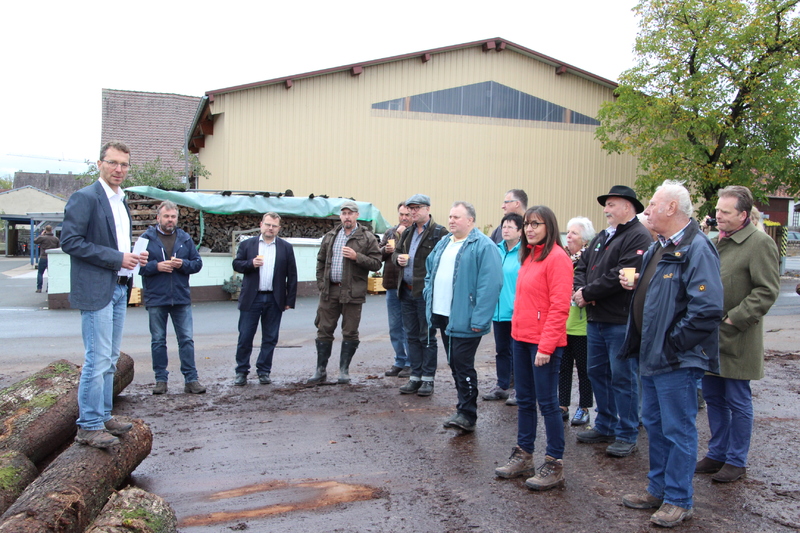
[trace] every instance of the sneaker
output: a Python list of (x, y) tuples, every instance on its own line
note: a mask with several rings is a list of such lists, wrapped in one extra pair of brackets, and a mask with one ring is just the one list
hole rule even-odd
[(467, 432), (473, 432), (475, 429), (475, 423), (468, 421), (464, 415), (459, 413), (454, 417), (449, 420), (449, 427), (453, 428), (457, 428)]
[(637, 448), (636, 443), (629, 443), (624, 441), (618, 440), (614, 440), (616, 441), (606, 448), (606, 452), (608, 455), (616, 457), (626, 457), (632, 454)]
[(78, 429), (75, 439), (76, 443), (90, 446), (101, 449), (106, 449), (118, 445), (120, 442), (118, 438), (112, 435), (107, 430), (92, 430)]
[(627, 494), (623, 496), (622, 501), (623, 505), (629, 508), (638, 509), (659, 509), (663, 503), (663, 499), (659, 499), (651, 494), (645, 489), (643, 492), (634, 494)]
[(590, 420), (589, 410), (584, 408), (579, 407), (576, 411), (571, 421), (571, 426), (580, 426), (588, 424)]
[(121, 422), (113, 417), (103, 423), (107, 431), (112, 435), (117, 437), (125, 434), (132, 429), (132, 423)]
[(529, 489), (542, 491), (551, 489), (557, 487), (563, 487), (565, 484), (563, 473), (563, 464), (561, 460), (557, 460), (550, 456), (545, 456), (545, 462), (538, 470), (536, 475), (526, 480), (525, 484)]
[(410, 366), (406, 366), (398, 373), (397, 377), (402, 378), (409, 378), (411, 374), (411, 371)]
[(391, 368), (385, 372), (385, 376), (390, 377), (397, 377), (403, 369), (404, 368), (394, 365)]
[(154, 395), (161, 395), (166, 393), (167, 391), (167, 382), (165, 381), (157, 381), (152, 391), (153, 396)]
[(605, 435), (600, 433), (593, 428), (586, 431), (582, 431), (577, 433), (577, 439), (579, 442), (592, 444), (597, 443), (613, 443), (616, 441), (616, 437), (613, 435)]
[(693, 509), (686, 509), (667, 503), (663, 503), (659, 509), (651, 516), (650, 521), (655, 524), (664, 527), (673, 527), (679, 525), (682, 521), (686, 521), (692, 518), (693, 514)]
[(726, 463), (718, 472), (711, 477), (712, 481), (720, 483), (728, 483), (736, 481), (746, 474), (746, 467), (736, 467)]
[(526, 452), (518, 446), (515, 446), (510, 457), (506, 465), (495, 469), (495, 475), (504, 478), (513, 478), (525, 475), (535, 474), (535, 466), (533, 462), (532, 454)]
[(434, 390), (434, 381), (422, 381), (420, 386), (416, 393), (419, 396), (429, 396), (433, 394)]
[(259, 382), (262, 385), (267, 385), (272, 383), (270, 378), (270, 374), (268, 373), (258, 374)]
[(515, 389), (509, 389), (509, 394), (505, 404), (509, 406), (517, 406), (516, 393)]
[(422, 386), (422, 382), (419, 380), (409, 380), (406, 384), (399, 388), (400, 392), (403, 394), (413, 394), (417, 392), (420, 388)]
[(184, 391), (185, 393), (196, 394), (202, 394), (206, 392), (206, 388), (197, 381), (192, 381), (185, 384)]
[(720, 469), (724, 466), (725, 462), (721, 461), (714, 460), (708, 457), (704, 457), (704, 458), (696, 463), (695, 473), (710, 473), (714, 474), (720, 471)]
[(504, 389), (496, 385), (489, 393), (482, 395), (482, 399), (486, 401), (490, 401), (505, 400), (509, 397), (508, 389)]

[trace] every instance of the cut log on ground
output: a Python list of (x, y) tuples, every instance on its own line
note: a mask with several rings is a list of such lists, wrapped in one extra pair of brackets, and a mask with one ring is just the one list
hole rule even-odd
[(0, 518), (0, 533), (39, 533), (44, 532), (67, 533), (81, 533), (100, 512), (114, 490), (122, 485), (130, 474), (149, 455), (152, 444), (152, 434), (149, 427), (141, 420), (132, 420), (134, 428), (121, 438), (118, 446), (105, 450), (77, 444), (72, 445), (49, 465), (36, 480), (31, 483), (14, 503)]
[(0, 513), (8, 509), (29, 484), (37, 477), (38, 471), (33, 463), (24, 455), (16, 451), (6, 451), (0, 455)]
[(163, 498), (138, 488), (129, 487), (113, 494), (99, 515), (85, 533), (175, 533), (177, 529), (177, 519), (174, 511), (171, 507)]
[[(3, 421), (0, 427), (0, 450), (15, 450), (25, 455), (34, 463), (38, 463), (55, 451), (74, 436), (77, 429), (75, 423), (78, 417), (77, 393), (80, 375), (80, 367), (66, 360), (58, 360), (32, 376), (11, 386), (0, 392), (0, 417)], [(118, 363), (114, 383), (114, 395), (118, 394), (132, 382), (134, 374), (134, 362), (129, 355), (121, 353)]]

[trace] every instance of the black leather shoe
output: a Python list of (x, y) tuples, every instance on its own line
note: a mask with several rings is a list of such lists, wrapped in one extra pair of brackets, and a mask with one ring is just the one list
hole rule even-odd
[(421, 388), (422, 382), (418, 380), (410, 380), (399, 389), (401, 393), (406, 394), (414, 394)]
[(429, 396), (433, 394), (434, 390), (434, 381), (422, 381), (420, 387), (416, 393), (419, 396)]
[(237, 373), (236, 376), (234, 383), (235, 386), (245, 386), (247, 383), (247, 374), (241, 373)]
[(385, 376), (390, 377), (395, 377), (399, 375), (399, 374), (403, 369), (404, 368), (400, 367), (393, 365), (389, 370), (385, 372)]
[(269, 373), (265, 373), (263, 374), (259, 374), (259, 383), (263, 385), (271, 384), (270, 374)]

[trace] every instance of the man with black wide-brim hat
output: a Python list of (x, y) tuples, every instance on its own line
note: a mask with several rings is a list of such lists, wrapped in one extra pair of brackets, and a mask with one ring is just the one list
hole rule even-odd
[(636, 359), (619, 360), (617, 356), (624, 340), (632, 293), (623, 289), (619, 282), (619, 271), (623, 268), (634, 268), (640, 270), (644, 253), (653, 241), (647, 229), (635, 215), (645, 210), (632, 188), (622, 185), (614, 185), (606, 195), (597, 196), (609, 225), (592, 240), (577, 262), (574, 279), (574, 304), (587, 309), (588, 373), (597, 404), (597, 414), (593, 428), (577, 433), (577, 441), (585, 443), (611, 443), (605, 451), (611, 456), (626, 457), (636, 450), (639, 420), (638, 370)]

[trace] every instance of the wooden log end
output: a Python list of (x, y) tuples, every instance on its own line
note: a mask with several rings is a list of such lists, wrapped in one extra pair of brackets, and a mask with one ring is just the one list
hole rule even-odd
[(138, 488), (129, 487), (113, 494), (96, 519), (84, 533), (117, 533), (121, 531), (143, 533), (175, 533), (177, 529), (177, 518), (173, 509), (163, 498)]

